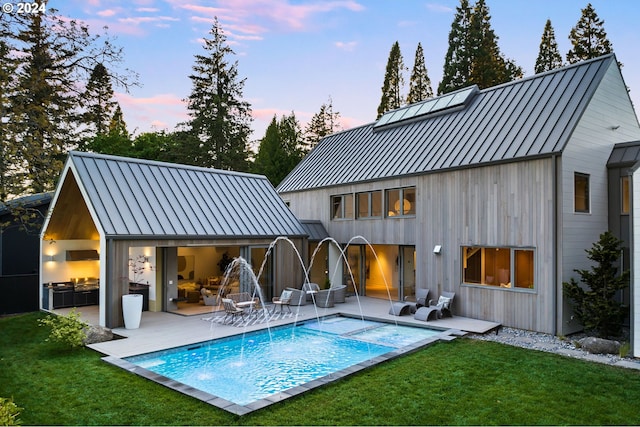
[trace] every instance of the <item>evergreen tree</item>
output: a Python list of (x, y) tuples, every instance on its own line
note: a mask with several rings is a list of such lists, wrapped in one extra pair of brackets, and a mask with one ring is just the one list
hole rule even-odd
[(303, 151), (307, 152), (314, 148), (321, 139), (336, 132), (341, 130), (339, 119), (340, 117), (340, 113), (333, 110), (332, 98), (329, 98), (328, 104), (322, 104), (318, 113), (314, 114), (310, 121), (306, 126), (304, 135), (305, 143)]
[(110, 124), (114, 116), (118, 103), (114, 99), (114, 93), (109, 74), (104, 64), (98, 63), (92, 70), (89, 80), (82, 98), (85, 110), (83, 117), (83, 123), (88, 126), (89, 130), (92, 134), (101, 134), (108, 133)]
[(456, 9), (456, 11), (449, 35), (449, 44), (445, 59), (442, 79), (438, 86), (438, 94), (440, 95), (460, 89), (468, 85), (471, 73), (472, 51), (472, 47), (469, 39), (472, 10), (469, 4), (468, 0), (460, 0), (460, 4)]
[(620, 336), (622, 322), (628, 313), (628, 309), (615, 298), (617, 292), (629, 286), (629, 271), (627, 270), (619, 274), (616, 265), (621, 253), (621, 247), (622, 241), (616, 238), (611, 232), (608, 231), (600, 235), (599, 241), (593, 244), (591, 249), (586, 250), (587, 256), (595, 264), (589, 269), (575, 269), (586, 288), (582, 286), (572, 277), (569, 282), (563, 282), (563, 292), (572, 302), (576, 317), (580, 320), (587, 331), (596, 333), (603, 338)]
[(49, 32), (45, 24), (43, 14), (35, 14), (30, 16), (27, 28), (19, 33), (18, 39), (23, 43), (22, 53), (24, 64), (16, 73), (18, 88), (12, 108), (15, 118), (20, 125), (15, 142), (18, 149), (18, 155), (22, 160), (23, 182), (28, 183), (33, 194), (52, 190), (61, 169), (67, 149), (75, 147), (76, 137), (74, 130), (75, 116), (74, 80), (69, 79), (63, 63), (64, 58), (59, 56), (65, 47), (58, 38)]
[(468, 84), (476, 84), (481, 89), (494, 86), (503, 83), (522, 77), (523, 73), (521, 69), (502, 55), (497, 44), (498, 38), (491, 27), (490, 20), (489, 9), (484, 0), (478, 0), (475, 4), (471, 18), (471, 24), (469, 28), (469, 37), (472, 48), (472, 57), (470, 74)]
[(270, 181), (276, 187), (300, 161), (303, 155), (301, 148), (301, 144), (303, 140), (302, 133), (300, 126), (293, 112), (290, 116), (284, 116), (278, 121), (274, 116), (265, 134), (260, 143), (259, 149), (254, 161), (253, 170), (256, 173), (265, 175)]
[(126, 123), (124, 120), (123, 113), (120, 106), (116, 103), (115, 110), (111, 119), (108, 126), (108, 133), (117, 135), (122, 137), (129, 138), (129, 133), (127, 129)]
[(547, 19), (544, 29), (535, 66), (535, 74), (563, 67), (563, 62), (562, 57), (559, 51), (554, 32), (550, 19)]
[(498, 38), (491, 27), (489, 10), (484, 0), (478, 0), (473, 9), (469, 5), (468, 0), (461, 0), (461, 5), (457, 8), (449, 38), (449, 48), (445, 58), (443, 78), (438, 87), (438, 93), (442, 94), (454, 91), (475, 84), (481, 89), (507, 82), (523, 76), (523, 71), (515, 62), (504, 57), (501, 53), (497, 44)]
[(410, 85), (409, 92), (407, 98), (407, 103), (412, 104), (433, 97), (433, 90), (431, 86), (431, 82), (428, 76), (427, 70), (424, 57), (423, 48), (419, 42), (415, 54), (414, 66), (411, 73), (409, 85)]
[(604, 21), (599, 19), (592, 5), (589, 3), (585, 9), (582, 9), (582, 14), (576, 26), (571, 29), (569, 37), (572, 47), (567, 54), (566, 59), (571, 64), (597, 57), (613, 52), (613, 48), (607, 37), (606, 31), (604, 29)]
[(400, 107), (403, 102), (403, 98), (401, 92), (404, 82), (403, 73), (406, 69), (404, 65), (398, 41), (396, 41), (392, 46), (387, 63), (384, 81), (383, 83), (381, 100), (377, 110), (377, 118), (379, 118), (386, 112)]
[[(53, 188), (59, 175), (68, 150), (76, 148), (80, 141), (82, 110), (81, 88), (88, 83), (90, 74), (100, 59), (106, 68), (122, 61), (122, 50), (116, 47), (109, 39), (90, 35), (86, 25), (58, 16), (56, 9), (50, 9), (45, 13), (13, 14), (6, 40), (11, 40), (15, 45), (12, 55), (17, 65), (13, 74), (14, 83), (5, 121), (10, 124), (11, 133), (2, 133), (3, 146), (11, 145), (16, 149), (11, 168), (14, 178), (20, 182), (20, 187), (13, 196), (49, 191)], [(128, 70), (125, 74), (109, 73), (120, 84), (127, 88), (132, 74)]]
[(229, 63), (229, 57), (235, 53), (226, 42), (226, 37), (216, 18), (209, 33), (211, 38), (204, 40), (204, 49), (208, 55), (196, 55), (193, 68), (194, 74), (189, 76), (193, 85), (192, 92), (186, 101), (191, 119), (188, 124), (194, 136), (200, 140), (202, 150), (207, 156), (201, 156), (202, 166), (243, 171), (248, 170), (248, 139), (250, 134), (251, 112), (249, 103), (242, 100), (245, 79), (238, 80), (237, 62)]
[(17, 167), (20, 163), (18, 158), (17, 147), (15, 140), (15, 129), (17, 122), (12, 109), (12, 101), (16, 93), (16, 82), (15, 75), (18, 65), (16, 58), (10, 53), (16, 49), (11, 43), (10, 19), (12, 15), (4, 13), (0, 15), (0, 203), (5, 203), (10, 195), (15, 195), (21, 193), (21, 176)]

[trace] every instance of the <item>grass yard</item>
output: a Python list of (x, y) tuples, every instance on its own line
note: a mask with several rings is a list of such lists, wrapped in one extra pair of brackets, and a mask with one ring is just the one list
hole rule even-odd
[(101, 361), (101, 355), (87, 348), (71, 351), (45, 341), (49, 331), (36, 323), (45, 314), (30, 314), (0, 318), (0, 397), (13, 397), (15, 403), (23, 409), (19, 420), (25, 425), (572, 425), (640, 425), (640, 372), (607, 366), (499, 344), (462, 338), (448, 343), (439, 343), (428, 348), (378, 366), (335, 383), (243, 417), (236, 416), (126, 372)]

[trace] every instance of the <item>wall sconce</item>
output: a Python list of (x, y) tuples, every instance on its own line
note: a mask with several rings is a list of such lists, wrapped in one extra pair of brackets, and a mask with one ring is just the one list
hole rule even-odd
[(45, 261), (50, 262), (55, 262), (55, 258), (54, 255), (46, 255), (45, 257)]
[(442, 246), (440, 245), (435, 245), (433, 251), (433, 253), (437, 255), (441, 254)]

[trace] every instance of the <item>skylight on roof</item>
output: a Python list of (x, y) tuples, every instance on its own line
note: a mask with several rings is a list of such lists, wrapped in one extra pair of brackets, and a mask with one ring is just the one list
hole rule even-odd
[(443, 111), (464, 105), (466, 105), (479, 90), (476, 84), (467, 88), (414, 104), (410, 105), (385, 113), (376, 123), (373, 128), (385, 125), (407, 120), (425, 115)]

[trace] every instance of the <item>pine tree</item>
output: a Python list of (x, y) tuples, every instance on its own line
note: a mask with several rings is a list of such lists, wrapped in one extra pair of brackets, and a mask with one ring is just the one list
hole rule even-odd
[(600, 235), (599, 241), (593, 244), (591, 249), (586, 250), (587, 256), (594, 264), (590, 269), (575, 269), (586, 288), (582, 286), (572, 277), (569, 282), (563, 282), (563, 292), (572, 302), (576, 317), (580, 320), (587, 331), (592, 331), (604, 338), (619, 336), (622, 323), (628, 312), (627, 308), (615, 298), (617, 292), (629, 286), (629, 271), (627, 270), (619, 274), (616, 265), (621, 253), (621, 247), (622, 241), (616, 238), (611, 232), (608, 231)]
[(539, 48), (539, 52), (535, 66), (535, 73), (540, 73), (562, 67), (564, 64), (556, 42), (555, 33), (551, 21), (547, 19), (543, 32)]
[(523, 70), (511, 60), (504, 57), (501, 53), (497, 44), (498, 38), (491, 27), (489, 10), (484, 0), (478, 0), (473, 9), (469, 5), (468, 0), (462, 0), (456, 12), (449, 37), (449, 48), (445, 58), (443, 78), (438, 87), (438, 93), (442, 94), (454, 91), (475, 84), (481, 89), (493, 86), (519, 78), (523, 76)]
[(117, 135), (122, 137), (129, 138), (129, 133), (127, 129), (126, 123), (124, 120), (123, 113), (120, 106), (116, 102), (116, 107), (112, 117), (109, 122), (108, 129), (108, 133), (113, 135)]
[(589, 3), (585, 9), (582, 9), (582, 14), (576, 26), (571, 29), (569, 37), (572, 47), (565, 57), (570, 64), (597, 57), (613, 52), (613, 48), (607, 37), (606, 31), (604, 29), (604, 21), (599, 19), (592, 5)]
[(202, 149), (206, 156), (202, 156), (202, 166), (242, 171), (248, 170), (248, 139), (250, 134), (251, 112), (249, 103), (242, 100), (245, 79), (238, 80), (238, 62), (230, 63), (228, 58), (235, 53), (226, 42), (226, 37), (216, 17), (209, 33), (211, 38), (204, 40), (204, 49), (207, 55), (196, 55), (193, 68), (194, 74), (189, 76), (193, 86), (191, 94), (186, 101), (191, 119), (188, 124), (193, 134), (202, 143)]
[(305, 129), (304, 138), (305, 142), (303, 151), (307, 152), (314, 148), (321, 139), (342, 129), (339, 121), (340, 117), (340, 112), (334, 112), (332, 100), (330, 97), (328, 104), (322, 104), (318, 113), (314, 114)]
[(301, 145), (303, 138), (299, 124), (293, 112), (290, 116), (284, 116), (278, 121), (274, 116), (266, 131), (264, 138), (262, 138), (253, 166), (253, 172), (265, 175), (270, 181), (276, 187), (300, 161), (302, 158), (303, 153), (301, 149)]
[(522, 77), (523, 73), (521, 69), (502, 55), (497, 44), (498, 38), (491, 27), (489, 9), (484, 0), (478, 0), (474, 7), (469, 30), (469, 36), (472, 55), (470, 75), (467, 84), (476, 84), (481, 89), (494, 86), (503, 83)]
[(403, 99), (401, 92), (404, 82), (403, 72), (406, 71), (398, 42), (396, 41), (392, 46), (387, 63), (384, 81), (383, 83), (381, 100), (377, 110), (377, 118), (379, 118), (386, 112), (400, 107), (403, 103)]
[[(90, 74), (100, 59), (106, 68), (122, 61), (122, 50), (114, 45), (110, 39), (90, 35), (86, 25), (59, 16), (54, 8), (43, 13), (13, 14), (6, 40), (11, 40), (15, 46), (13, 50), (17, 65), (13, 76), (15, 83), (5, 119), (11, 132), (2, 134), (2, 144), (15, 146), (15, 155), (10, 166), (14, 177), (20, 184), (15, 196), (52, 190), (60, 172), (68, 150), (76, 148), (80, 142), (82, 105), (81, 89), (88, 81)], [(132, 74), (128, 71), (123, 74), (110, 72), (111, 77), (124, 87), (128, 87)]]
[(468, 85), (471, 73), (472, 49), (469, 38), (471, 21), (472, 10), (469, 4), (468, 0), (460, 0), (460, 4), (456, 9), (456, 11), (449, 35), (449, 44), (445, 59), (442, 79), (438, 86), (438, 94), (440, 95), (460, 89)]
[(98, 63), (92, 71), (89, 80), (82, 98), (85, 110), (82, 118), (83, 123), (88, 126), (89, 130), (93, 135), (108, 133), (111, 120), (113, 119), (116, 108), (119, 108), (117, 101), (115, 101), (113, 88), (109, 74), (104, 64)]
[(552, 25), (550, 19), (547, 19), (539, 48), (539, 53), (535, 65), (535, 74), (563, 67), (563, 62), (562, 57), (559, 51), (555, 36), (555, 33)]
[(16, 118), (12, 109), (12, 101), (16, 93), (16, 82), (15, 75), (18, 65), (17, 59), (10, 53), (16, 50), (15, 46), (11, 43), (10, 14), (0, 14), (0, 203), (6, 202), (10, 195), (20, 194), (21, 181), (20, 172), (17, 166), (19, 162), (15, 136)]
[(23, 181), (28, 184), (32, 192), (37, 193), (52, 190), (55, 182), (62, 168), (63, 159), (67, 149), (76, 145), (74, 127), (76, 102), (72, 94), (74, 90), (73, 83), (66, 74), (60, 57), (56, 56), (64, 47), (47, 29), (42, 14), (35, 14), (30, 16), (28, 27), (19, 34), (18, 38), (23, 44), (22, 52), (24, 64), (16, 73), (18, 86), (15, 101), (12, 106), (13, 113), (20, 126), (16, 139), (19, 157), (23, 159)]
[(415, 54), (414, 66), (411, 74), (409, 83), (410, 87), (407, 99), (407, 104), (412, 104), (433, 97), (433, 90), (431, 86), (431, 82), (428, 76), (427, 70), (425, 62), (423, 48), (419, 42)]

